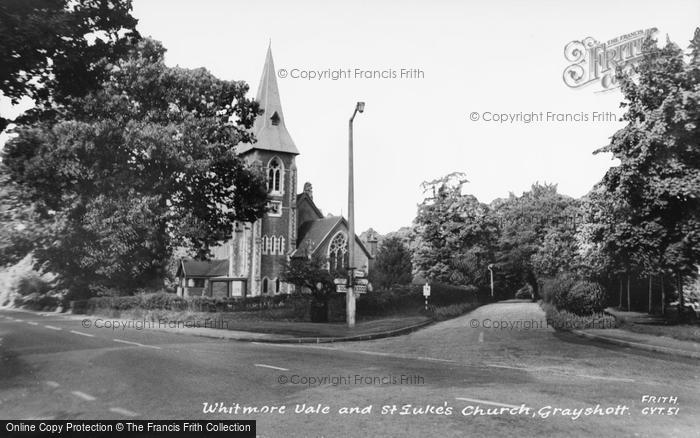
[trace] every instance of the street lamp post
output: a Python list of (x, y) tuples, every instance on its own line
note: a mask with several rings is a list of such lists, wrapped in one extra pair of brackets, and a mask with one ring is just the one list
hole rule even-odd
[(349, 121), (349, 162), (348, 185), (348, 279), (348, 283), (346, 295), (346, 307), (347, 323), (350, 328), (355, 327), (355, 306), (354, 283), (354, 264), (355, 260), (354, 255), (354, 239), (355, 235), (354, 226), (354, 188), (353, 153), (353, 122), (357, 112), (362, 113), (364, 110), (365, 102), (357, 102), (355, 109)]
[(490, 273), (490, 278), (491, 296), (493, 299), (494, 295), (494, 288), (493, 269), (493, 264), (489, 264), (488, 267), (487, 267)]

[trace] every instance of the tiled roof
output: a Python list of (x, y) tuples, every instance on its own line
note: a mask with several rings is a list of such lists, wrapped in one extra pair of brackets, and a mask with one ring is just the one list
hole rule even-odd
[[(306, 249), (310, 248), (314, 251), (321, 246), (338, 224), (344, 225), (344, 229), (347, 233), (347, 223), (342, 216), (331, 216), (323, 218), (304, 222), (299, 229), (297, 244), (297, 249), (290, 255), (293, 257), (305, 254)], [(368, 257), (372, 258), (369, 252), (359, 237), (355, 236), (355, 241)]]
[(332, 216), (324, 218), (304, 222), (299, 229), (297, 244), (297, 248), (305, 251), (308, 248), (316, 249), (343, 218), (339, 216)]
[(228, 260), (212, 260), (208, 261), (186, 260), (182, 260), (181, 263), (180, 269), (178, 269), (178, 276), (183, 269), (186, 277), (215, 277), (228, 275)]

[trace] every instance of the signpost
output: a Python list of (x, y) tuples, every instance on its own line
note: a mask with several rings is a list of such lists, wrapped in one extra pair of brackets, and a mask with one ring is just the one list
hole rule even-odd
[(423, 294), (425, 298), (425, 309), (427, 312), (428, 308), (428, 299), (430, 295), (431, 291), (431, 286), (428, 284), (430, 283), (426, 283), (423, 288)]
[[(351, 285), (354, 293), (366, 293), (369, 289), (369, 280), (366, 278), (361, 278), (366, 276), (366, 272), (359, 270), (355, 271), (354, 280)], [(350, 283), (348, 278), (335, 278), (334, 283), (336, 286), (336, 291), (339, 293), (348, 293)]]

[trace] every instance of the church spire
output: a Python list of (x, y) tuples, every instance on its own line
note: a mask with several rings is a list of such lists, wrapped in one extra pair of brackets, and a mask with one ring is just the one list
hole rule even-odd
[(300, 154), (286, 128), (276, 76), (277, 72), (274, 66), (270, 44), (268, 48), (265, 62), (259, 86), (257, 91), (256, 100), (264, 112), (256, 118), (252, 130), (257, 140), (255, 144), (239, 144), (239, 154), (255, 149), (267, 150), (295, 154)]

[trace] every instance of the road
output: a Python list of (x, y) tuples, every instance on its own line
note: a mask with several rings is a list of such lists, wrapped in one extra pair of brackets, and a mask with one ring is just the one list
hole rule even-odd
[[(698, 362), (595, 343), (545, 327), (543, 311), (534, 303), (512, 302), (486, 305), (465, 316), (431, 326), (407, 336), (371, 341), (322, 345), (286, 345), (234, 342), (153, 330), (95, 328), (98, 317), (88, 317), (92, 326), (86, 329), (76, 317), (0, 309), (0, 419), (257, 419), (259, 436), (363, 437), (376, 436), (642, 436), (700, 436)], [(218, 407), (235, 408), (279, 409), (275, 412), (244, 415), (219, 411)], [(676, 397), (663, 403), (649, 403), (647, 396)], [(216, 412), (205, 412), (204, 406), (217, 406)], [(301, 407), (309, 410), (303, 414), (294, 410)], [(338, 412), (344, 408), (356, 410), (350, 413)], [(498, 323), (509, 328), (494, 328)]]

